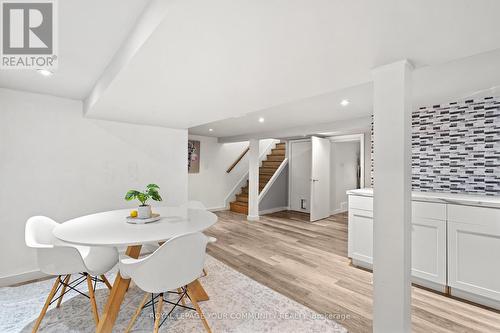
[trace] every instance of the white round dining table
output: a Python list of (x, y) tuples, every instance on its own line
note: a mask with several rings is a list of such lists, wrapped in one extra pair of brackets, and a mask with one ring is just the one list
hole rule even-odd
[(153, 211), (162, 217), (159, 221), (143, 224), (132, 224), (126, 222), (126, 217), (130, 214), (130, 209), (117, 210), (93, 214), (80, 217), (69, 220), (57, 226), (53, 231), (54, 236), (63, 241), (79, 245), (98, 246), (126, 246), (139, 245), (147, 243), (165, 241), (176, 236), (188, 233), (204, 231), (217, 222), (217, 216), (213, 213), (206, 210), (194, 209), (190, 209), (183, 207), (154, 207)]
[[(126, 222), (126, 217), (130, 214), (130, 209), (116, 210), (88, 215), (69, 220), (57, 226), (53, 231), (54, 236), (60, 240), (78, 245), (97, 246), (128, 246), (126, 254), (133, 258), (139, 258), (142, 244), (154, 242), (160, 243), (176, 236), (188, 233), (204, 231), (217, 222), (217, 216), (208, 210), (192, 209), (184, 207), (154, 207), (152, 212), (160, 214), (161, 218), (159, 221), (143, 224), (131, 224)], [(126, 279), (117, 274), (104, 309), (100, 317), (95, 331), (101, 333), (111, 333), (122, 303), (130, 283), (130, 279)], [(209, 297), (198, 279), (190, 283), (187, 287), (198, 301), (208, 300)]]

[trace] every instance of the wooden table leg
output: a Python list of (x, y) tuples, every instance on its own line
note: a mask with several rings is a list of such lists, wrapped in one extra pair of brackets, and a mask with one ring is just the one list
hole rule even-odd
[[(109, 296), (103, 313), (99, 321), (99, 324), (95, 332), (102, 333), (111, 333), (116, 319), (130, 282), (130, 279), (125, 279), (118, 273)], [(141, 246), (142, 245), (128, 246), (126, 253), (127, 255), (133, 258), (138, 258), (140, 254)]]

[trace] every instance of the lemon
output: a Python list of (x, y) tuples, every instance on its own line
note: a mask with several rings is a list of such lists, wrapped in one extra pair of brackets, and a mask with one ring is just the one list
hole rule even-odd
[(134, 211), (131, 211), (130, 216), (134, 218), (138, 216), (138, 212), (136, 210), (132, 210)]

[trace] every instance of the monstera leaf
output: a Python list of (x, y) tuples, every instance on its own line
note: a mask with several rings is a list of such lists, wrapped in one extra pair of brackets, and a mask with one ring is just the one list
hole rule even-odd
[(146, 205), (148, 200), (151, 199), (155, 201), (162, 201), (162, 197), (160, 195), (158, 191), (160, 188), (158, 185), (154, 184), (148, 184), (145, 191), (141, 192), (136, 190), (130, 190), (126, 193), (125, 197), (125, 200), (130, 201), (134, 199), (136, 199), (141, 202), (141, 205), (144, 206)]

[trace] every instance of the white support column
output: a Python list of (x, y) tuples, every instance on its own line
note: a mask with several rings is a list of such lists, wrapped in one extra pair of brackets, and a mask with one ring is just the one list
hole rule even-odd
[(373, 262), (374, 284), (373, 333), (402, 333), (411, 331), (411, 169), (411, 79), (412, 65), (405, 60), (373, 69), (374, 93), (374, 217)]
[(258, 200), (259, 192), (259, 140), (255, 139), (251, 139), (249, 142), (249, 173), (248, 206), (248, 213), (247, 220), (251, 221), (255, 221), (259, 220), (259, 198)]

